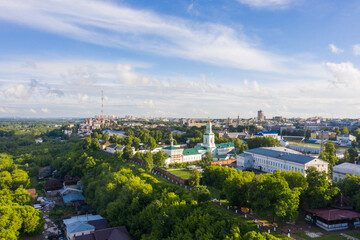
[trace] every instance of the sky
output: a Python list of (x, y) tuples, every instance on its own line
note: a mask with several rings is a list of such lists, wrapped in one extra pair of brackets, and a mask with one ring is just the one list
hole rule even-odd
[(156, 0), (30, 0), (24, 1), (0, 0), (0, 117), (37, 118), (64, 117), (90, 117), (101, 113), (101, 91), (104, 91), (104, 114), (120, 116), (129, 115), (137, 116), (180, 117), (201, 118), (254, 117), (261, 108), (268, 118), (279, 115), (287, 117), (303, 117), (320, 116), (328, 118), (359, 118), (360, 64), (360, 1), (304, 0)]

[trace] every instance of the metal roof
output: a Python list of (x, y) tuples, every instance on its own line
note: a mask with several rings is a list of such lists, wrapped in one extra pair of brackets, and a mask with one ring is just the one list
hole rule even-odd
[(338, 172), (340, 173), (353, 175), (360, 176), (360, 165), (355, 164), (351, 163), (343, 163), (338, 165), (337, 165), (333, 167), (333, 172)]
[(68, 226), (67, 225), (67, 229), (68, 233), (75, 233), (89, 231), (94, 231), (95, 229), (95, 227), (94, 226), (89, 224), (85, 222), (76, 222), (72, 224)]
[(64, 200), (65, 204), (71, 202), (71, 201), (82, 200), (84, 201), (85, 199), (83, 195), (79, 193), (70, 193), (70, 194), (63, 196), (63, 202)]
[(270, 157), (275, 158), (282, 160), (289, 161), (301, 164), (305, 164), (317, 158), (309, 156), (304, 155), (291, 153), (286, 151), (282, 151), (276, 150), (269, 148), (256, 148), (254, 149), (246, 150), (245, 153), (248, 153), (257, 154)]

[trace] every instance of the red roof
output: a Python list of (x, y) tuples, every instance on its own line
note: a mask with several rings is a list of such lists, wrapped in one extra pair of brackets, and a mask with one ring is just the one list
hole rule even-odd
[(310, 213), (316, 214), (319, 217), (327, 221), (333, 221), (343, 219), (347, 219), (358, 218), (360, 217), (360, 213), (354, 211), (341, 209), (332, 209), (326, 208), (328, 209), (307, 209), (306, 211)]

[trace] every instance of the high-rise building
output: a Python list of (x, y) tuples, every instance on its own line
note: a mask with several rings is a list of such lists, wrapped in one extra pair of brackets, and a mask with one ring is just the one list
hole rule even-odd
[(265, 119), (265, 118), (264, 114), (262, 110), (260, 110), (259, 109), (258, 114), (257, 120), (260, 121), (264, 121)]

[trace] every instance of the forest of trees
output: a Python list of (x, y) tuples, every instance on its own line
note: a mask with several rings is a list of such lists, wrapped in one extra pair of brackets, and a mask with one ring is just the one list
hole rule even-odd
[(257, 215), (263, 217), (276, 221), (291, 221), (295, 220), (298, 214), (299, 207), (318, 208), (329, 206), (333, 197), (339, 193), (339, 188), (330, 184), (325, 172), (319, 172), (314, 168), (307, 169), (307, 177), (304, 177), (301, 173), (292, 171), (288, 172), (279, 171), (272, 173), (256, 175), (252, 172), (243, 172), (230, 168), (215, 166), (209, 166), (204, 169), (202, 182), (207, 185), (212, 186), (221, 191), (222, 197), (228, 200), (231, 205), (241, 207), (247, 207), (252, 208)]
[(34, 235), (42, 232), (44, 224), (42, 213), (41, 211), (37, 210), (31, 206), (32, 200), (29, 194), (25, 189), (29, 184), (30, 182), (28, 174), (24, 171), (15, 167), (12, 157), (6, 154), (0, 154), (0, 239), (13, 240), (18, 239), (19, 236)]

